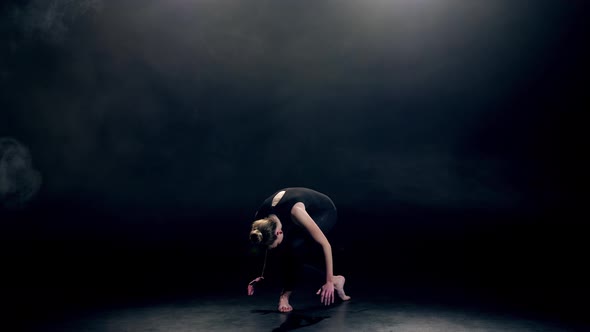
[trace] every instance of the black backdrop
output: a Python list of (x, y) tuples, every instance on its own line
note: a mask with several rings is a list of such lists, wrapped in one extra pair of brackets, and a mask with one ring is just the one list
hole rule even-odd
[(477, 294), (478, 298), (568, 314), (588, 295), (583, 267), (586, 257), (582, 192), (584, 175), (581, 110), (588, 105), (583, 88), (587, 63), (582, 49), (587, 36), (583, 1), (496, 1), (483, 4), (460, 1), (317, 1), (313, 2), (231, 1), (30, 1), (3, 2), (0, 8), (3, 45), (1, 58), (0, 185), (4, 288), (17, 309), (39, 308), (45, 303), (60, 308), (200, 293), (240, 294), (259, 264), (246, 242), (249, 224), (258, 204), (279, 187), (307, 186), (331, 195), (339, 209), (340, 221), (332, 236), (337, 269), (349, 275), (349, 287), (360, 292), (371, 284), (390, 294), (414, 293), (426, 298), (439, 294)]

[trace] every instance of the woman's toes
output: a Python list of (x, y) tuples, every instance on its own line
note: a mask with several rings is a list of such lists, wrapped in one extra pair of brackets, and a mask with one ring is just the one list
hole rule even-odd
[(288, 312), (292, 311), (292, 307), (291, 306), (287, 306), (283, 305), (279, 307), (279, 311), (282, 312)]
[(279, 302), (278, 309), (281, 312), (289, 312), (293, 310), (292, 306), (289, 303), (287, 299), (281, 298)]

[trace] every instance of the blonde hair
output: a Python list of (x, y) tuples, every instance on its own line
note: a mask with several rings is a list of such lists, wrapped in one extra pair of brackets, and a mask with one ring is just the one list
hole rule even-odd
[(277, 222), (271, 219), (267, 218), (263, 218), (257, 220), (252, 223), (250, 234), (250, 240), (252, 243), (257, 244), (268, 246), (272, 245), (277, 238), (275, 232), (277, 228)]

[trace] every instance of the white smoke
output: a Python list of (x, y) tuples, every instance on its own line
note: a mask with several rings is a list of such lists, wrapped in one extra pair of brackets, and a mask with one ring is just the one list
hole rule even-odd
[(14, 10), (14, 18), (21, 24), (24, 31), (30, 35), (37, 35), (46, 40), (56, 42), (63, 40), (69, 29), (71, 22), (88, 13), (98, 11), (102, 9), (102, 0), (55, 0), (51, 1), (41, 0), (33, 0), (24, 9)]
[(33, 168), (31, 155), (26, 147), (15, 139), (12, 138), (0, 137), (0, 207), (18, 207), (23, 205), (35, 195), (39, 189), (42, 181), (40, 173)]

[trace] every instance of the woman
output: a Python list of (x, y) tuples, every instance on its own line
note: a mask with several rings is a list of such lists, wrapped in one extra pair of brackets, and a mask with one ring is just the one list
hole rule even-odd
[[(298, 187), (280, 189), (265, 200), (256, 213), (251, 227), (250, 238), (253, 243), (262, 245), (270, 249), (280, 248), (279, 253), (281, 257), (280, 262), (282, 266), (283, 288), (280, 295), (278, 308), (280, 312), (288, 312), (294, 310), (289, 303), (289, 299), (302, 268), (305, 255), (309, 250), (314, 249), (317, 253), (321, 248), (325, 264), (325, 283), (316, 294), (321, 296), (321, 303), (328, 305), (334, 303), (334, 289), (340, 298), (345, 301), (351, 298), (344, 293), (345, 278), (339, 275), (333, 276), (333, 263), (331, 246), (324, 233), (330, 230), (335, 224), (337, 217), (336, 208), (330, 198), (324, 194), (311, 189)], [(266, 254), (261, 276), (248, 283), (248, 295), (254, 295), (254, 285), (263, 278), (264, 268), (266, 264)]]

